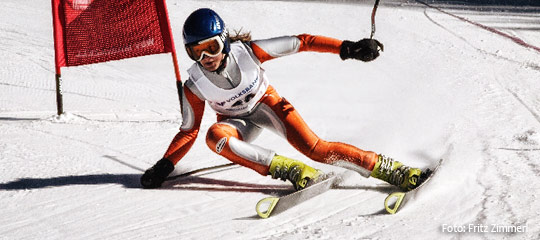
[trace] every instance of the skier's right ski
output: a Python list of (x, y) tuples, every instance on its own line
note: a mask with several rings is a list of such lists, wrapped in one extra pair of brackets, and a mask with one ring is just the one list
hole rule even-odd
[(258, 202), (256, 206), (256, 210), (258, 214), (261, 218), (268, 218), (271, 214), (275, 215), (280, 213), (293, 207), (313, 197), (323, 193), (330, 189), (341, 181), (342, 176), (338, 174), (331, 174), (333, 175), (321, 176), (327, 178), (310, 186), (302, 190), (286, 195), (282, 197), (268, 197), (263, 199)]

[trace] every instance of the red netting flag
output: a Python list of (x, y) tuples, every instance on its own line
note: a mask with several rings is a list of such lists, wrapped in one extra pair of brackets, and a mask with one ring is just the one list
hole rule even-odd
[(170, 52), (175, 53), (165, 2), (165, 0), (52, 0), (55, 50), (57, 73), (60, 67), (81, 65), (146, 55)]

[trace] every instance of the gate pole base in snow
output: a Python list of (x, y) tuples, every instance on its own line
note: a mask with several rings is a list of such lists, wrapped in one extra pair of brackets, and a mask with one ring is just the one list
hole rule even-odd
[(62, 83), (61, 74), (57, 73), (59, 74), (56, 74), (56, 94), (57, 108), (57, 112), (58, 116), (59, 116), (64, 113), (63, 108), (63, 100)]

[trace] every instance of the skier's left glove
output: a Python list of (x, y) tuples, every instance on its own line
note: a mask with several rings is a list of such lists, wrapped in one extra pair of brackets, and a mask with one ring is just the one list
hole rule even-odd
[(347, 40), (343, 41), (340, 50), (340, 56), (342, 60), (351, 59), (355, 59), (367, 62), (371, 61), (375, 59), (379, 56), (379, 51), (384, 51), (384, 45), (377, 40), (373, 39), (363, 39), (356, 42), (349, 41)]

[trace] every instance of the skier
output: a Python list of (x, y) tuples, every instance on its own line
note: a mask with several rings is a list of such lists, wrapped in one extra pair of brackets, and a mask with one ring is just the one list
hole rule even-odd
[(341, 142), (329, 142), (319, 138), (307, 125), (293, 106), (270, 85), (261, 64), (274, 58), (305, 51), (325, 52), (338, 54), (342, 60), (355, 59), (367, 62), (376, 59), (384, 46), (374, 39), (364, 39), (358, 42), (342, 41), (328, 37), (308, 35), (288, 36), (252, 41), (248, 33), (230, 37), (221, 17), (211, 9), (204, 8), (194, 11), (187, 19), (183, 27), (183, 39), (188, 56), (196, 62), (188, 69), (189, 79), (178, 86), (183, 120), (180, 131), (172, 141), (163, 158), (141, 176), (141, 183), (144, 188), (155, 188), (160, 187), (168, 175), (173, 171), (174, 167), (193, 145), (198, 134), (206, 102), (217, 114), (217, 122), (208, 129), (206, 141), (211, 150), (233, 162), (252, 169), (260, 174), (291, 181), (296, 190), (304, 189), (309, 182), (317, 179), (323, 173), (302, 162), (277, 154), (272, 150), (251, 143), (259, 134), (263, 128), (269, 129), (286, 138), (291, 145), (311, 159), (328, 164), (345, 162), (367, 177), (372, 176), (407, 190), (414, 189), (422, 170), (415, 168), (410, 168), (388, 157), (368, 151)]

